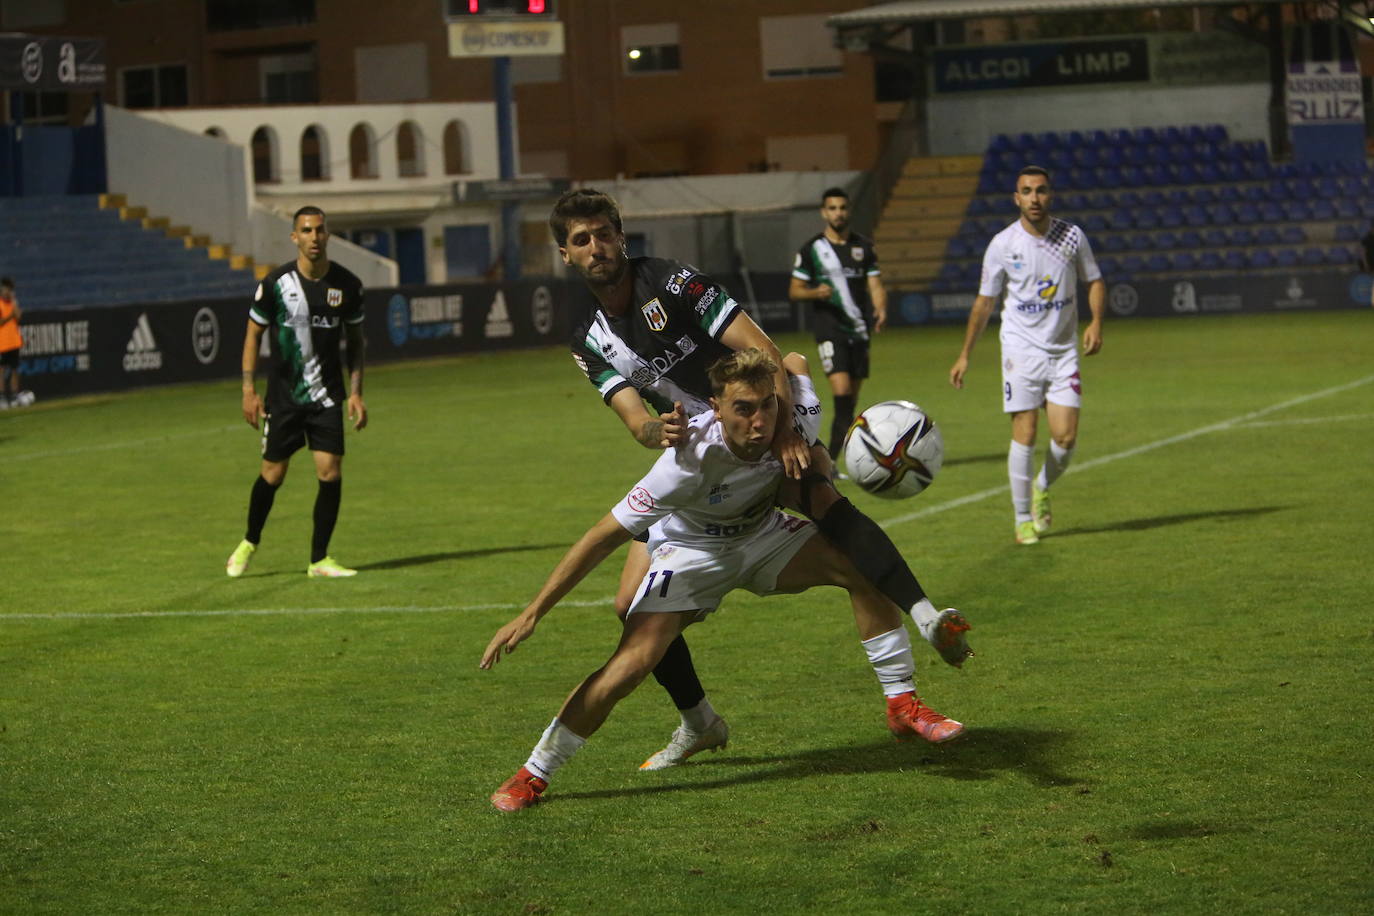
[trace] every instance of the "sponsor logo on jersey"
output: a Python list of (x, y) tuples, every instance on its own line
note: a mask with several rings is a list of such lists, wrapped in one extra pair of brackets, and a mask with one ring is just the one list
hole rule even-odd
[(1051, 300), (1058, 293), (1058, 286), (1050, 275), (1047, 274), (1038, 281), (1038, 297), (1045, 300)]
[(214, 311), (208, 307), (201, 307), (193, 318), (192, 327), (192, 337), (193, 351), (199, 363), (206, 365), (211, 364), (217, 356), (219, 345), (219, 323)]
[[(635, 387), (640, 388), (647, 387), (669, 373), (671, 369), (695, 348), (695, 344), (688, 341), (691, 345), (691, 349), (681, 353), (676, 350), (665, 349), (661, 356), (643, 359), (645, 364), (632, 373), (630, 380)], [(680, 347), (683, 341), (679, 341)]]
[(653, 552), (653, 559), (658, 560), (667, 559), (676, 553), (678, 549), (674, 544), (663, 544)]
[(642, 312), (649, 327), (656, 332), (664, 330), (668, 322), (668, 316), (666, 310), (656, 297), (641, 307)]
[(633, 511), (641, 513), (647, 513), (653, 510), (655, 504), (652, 494), (642, 487), (636, 487), (627, 497), (627, 502), (629, 506)]
[(719, 504), (729, 497), (729, 492), (730, 486), (727, 482), (713, 486), (708, 495), (708, 504), (712, 505)]
[(677, 346), (684, 356), (694, 352), (697, 346), (695, 342), (688, 336), (685, 335), (677, 340)]
[(853, 246), (851, 249), (851, 257), (853, 261), (860, 262), (863, 260), (863, 248), (860, 246)]
[(665, 289), (674, 295), (680, 295), (683, 289), (684, 284), (693, 276), (693, 271), (688, 268), (682, 268), (665, 281)]
[(146, 313), (141, 313), (126, 348), (126, 353), (123, 359), (123, 368), (127, 371), (139, 371), (160, 369), (162, 365), (162, 355), (158, 347)]
[(704, 315), (718, 297), (720, 290), (718, 287), (711, 287), (700, 297), (695, 306), (695, 311), (700, 315)]
[(325, 315), (310, 315), (310, 323), (312, 327), (317, 328), (331, 329), (339, 326), (340, 322), (339, 318), (335, 316)]
[(329, 306), (337, 308), (342, 304), (343, 298), (343, 290), (334, 288), (327, 288), (326, 301)]
[(688, 296), (695, 298), (701, 297), (705, 293), (707, 289), (706, 285), (696, 278), (686, 284), (685, 291)]

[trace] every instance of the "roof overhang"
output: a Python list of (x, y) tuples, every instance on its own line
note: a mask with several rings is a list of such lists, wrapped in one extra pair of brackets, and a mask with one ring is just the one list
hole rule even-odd
[(826, 20), (830, 26), (837, 29), (865, 26), (893, 25), (945, 19), (966, 19), (994, 16), (1084, 12), (1118, 9), (1209, 6), (1247, 6), (1234, 0), (898, 0), (831, 16)]

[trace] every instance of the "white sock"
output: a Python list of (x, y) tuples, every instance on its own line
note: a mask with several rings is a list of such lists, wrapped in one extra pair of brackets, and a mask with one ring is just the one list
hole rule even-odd
[(550, 724), (533, 750), (525, 766), (531, 773), (548, 781), (554, 772), (571, 758), (585, 743), (586, 739), (575, 734), (568, 729), (555, 717)]
[(1055, 441), (1051, 440), (1045, 463), (1037, 476), (1035, 484), (1041, 490), (1047, 490), (1062, 474), (1067, 468), (1074, 452), (1073, 448), (1065, 449), (1058, 445)]
[(862, 643), (885, 695), (889, 697), (914, 691), (914, 662), (908, 633), (903, 625), (898, 628), (863, 641)]
[(698, 733), (704, 732), (718, 717), (708, 698), (704, 697), (701, 702), (691, 709), (679, 710), (683, 726), (690, 731)]
[(1013, 507), (1017, 523), (1031, 520), (1031, 478), (1033, 466), (1034, 451), (1032, 446), (1023, 445), (1012, 439), (1008, 455), (1008, 473)]
[(927, 598), (923, 598), (910, 608), (909, 612), (920, 631), (924, 634), (927, 627), (934, 623), (939, 615), (931, 601)]

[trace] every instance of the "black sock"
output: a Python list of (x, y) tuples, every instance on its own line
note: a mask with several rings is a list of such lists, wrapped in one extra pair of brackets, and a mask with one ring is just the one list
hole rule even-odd
[(669, 644), (663, 657), (653, 671), (655, 679), (666, 689), (678, 710), (691, 709), (699, 704), (705, 697), (705, 692), (697, 676), (688, 647), (683, 637), (680, 635)]
[(255, 482), (251, 491), (246, 534), (244, 538), (255, 545), (260, 543), (262, 531), (272, 507), (278, 486), (270, 484), (260, 475)]
[(838, 461), (843, 447), (844, 439), (849, 427), (853, 423), (856, 398), (852, 395), (834, 395), (833, 400), (832, 422), (829, 451), (833, 460)]
[(901, 609), (906, 612), (926, 595), (904, 559), (883, 529), (856, 508), (844, 497), (831, 506), (822, 519), (815, 520), (819, 530), (842, 552), (853, 562), (856, 568)]
[(313, 512), (313, 520), (314, 524), (311, 551), (311, 563), (317, 563), (328, 555), (328, 547), (338, 516), (341, 499), (342, 480), (338, 479), (333, 481), (318, 481), (318, 490)]

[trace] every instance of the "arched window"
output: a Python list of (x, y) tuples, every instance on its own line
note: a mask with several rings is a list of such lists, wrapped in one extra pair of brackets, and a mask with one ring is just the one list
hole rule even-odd
[(349, 138), (350, 172), (352, 178), (374, 178), (378, 176), (375, 149), (376, 145), (375, 134), (370, 125), (366, 123), (359, 123), (351, 130)]
[(300, 144), (300, 164), (301, 180), (329, 180), (329, 155), (327, 137), (322, 127), (318, 125), (310, 125), (302, 132)]
[(411, 121), (404, 121), (397, 127), (396, 142), (398, 173), (401, 177), (413, 177), (425, 175), (424, 150), (422, 135), (418, 126)]
[(256, 129), (252, 136), (251, 147), (253, 166), (254, 183), (266, 183), (279, 181), (279, 153), (276, 132), (269, 126), (264, 125)]
[(444, 169), (447, 176), (468, 173), (469, 151), (469, 139), (466, 127), (462, 122), (455, 120), (450, 122), (444, 127), (443, 138)]

